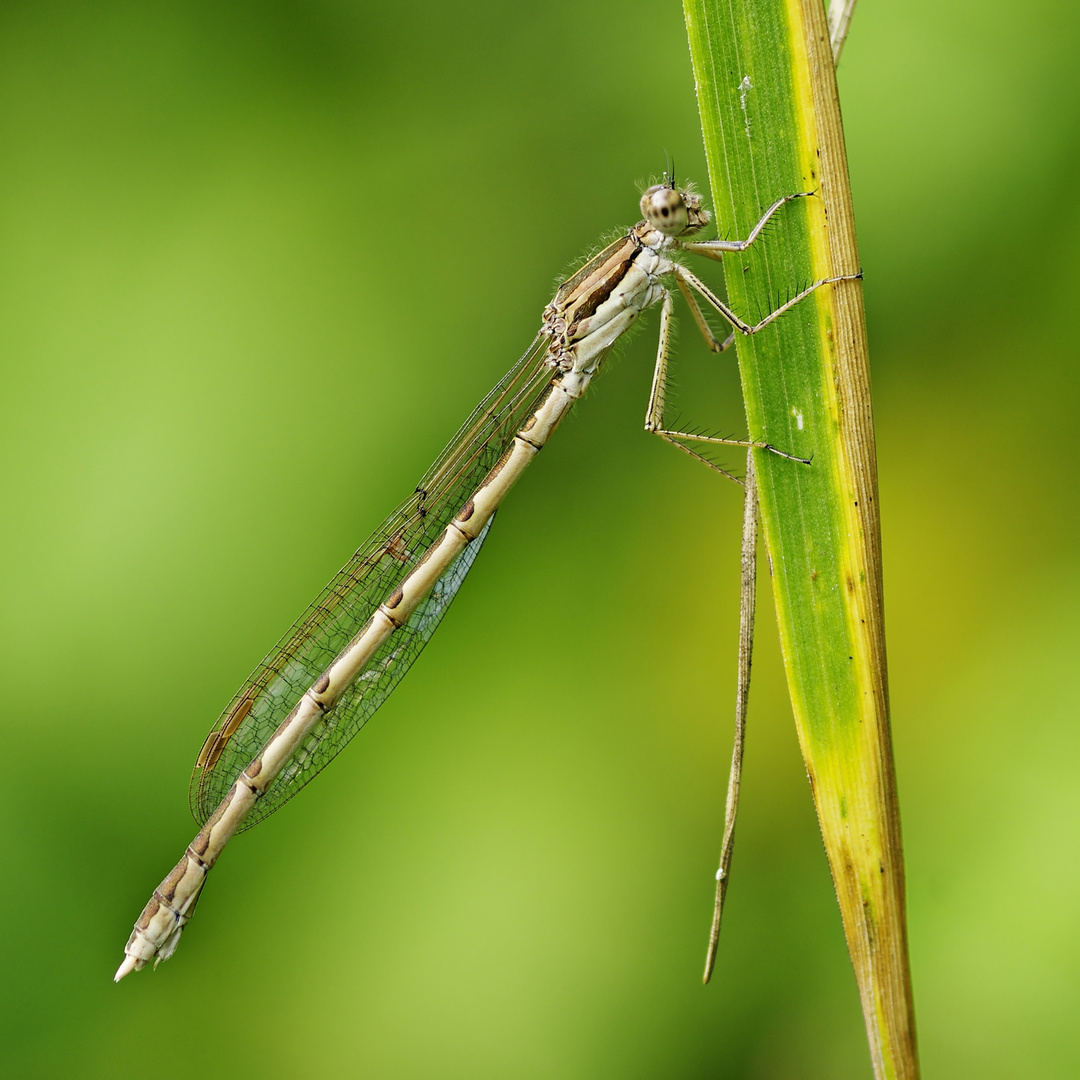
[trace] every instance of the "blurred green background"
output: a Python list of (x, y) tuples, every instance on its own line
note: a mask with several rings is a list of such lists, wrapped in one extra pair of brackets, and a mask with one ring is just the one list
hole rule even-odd
[[(767, 585), (763, 585), (743, 810), (717, 977), (700, 987), (729, 749), (737, 614), (738, 491), (641, 431), (655, 335), (637, 335), (514, 493), (440, 635), (376, 721), (304, 796), (227, 852), (173, 961), (112, 985), (132, 920), (195, 830), (186, 808), (187, 774), (210, 723), (252, 666), (419, 475), (473, 405), (530, 341), (555, 279), (605, 231), (636, 220), (637, 183), (663, 171), (666, 151), (707, 190), (681, 8), (674, 2), (400, 3), (7, 2), (0, 13), (2, 164), (2, 624), (4, 784), (0, 785), (0, 1068), (11, 1077), (869, 1077), (862, 1021), (783, 684)], [(1079, 732), (1076, 347), (1080, 11), (1067, 2), (862, 2), (840, 69), (866, 285), (879, 439), (894, 726), (908, 861), (911, 944), (922, 1054), (927, 1077), (1077, 1076)], [(743, 431), (733, 364), (715, 360), (684, 323), (674, 416), (715, 429)]]

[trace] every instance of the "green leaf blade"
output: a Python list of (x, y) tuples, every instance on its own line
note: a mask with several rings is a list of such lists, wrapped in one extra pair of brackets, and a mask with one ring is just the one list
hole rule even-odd
[[(763, 531), (772, 566), (774, 594), (791, 699), (857, 978), (877, 1077), (914, 1078), (917, 1072), (905, 922), (903, 865), (888, 716), (875, 458), (860, 281), (823, 287), (762, 332), (737, 343), (750, 436), (812, 461), (807, 467), (762, 451), (755, 451)], [(803, 190), (817, 194), (784, 207), (754, 248), (724, 260), (729, 299), (735, 311), (754, 322), (810, 282), (859, 271), (847, 171), (827, 26), (819, 0), (684, 0), (718, 230), (722, 236), (745, 236), (774, 199)]]

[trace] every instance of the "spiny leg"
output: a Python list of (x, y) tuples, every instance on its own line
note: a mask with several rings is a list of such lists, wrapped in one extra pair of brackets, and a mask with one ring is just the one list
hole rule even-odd
[(655, 434), (680, 450), (738, 484), (742, 483), (737, 477), (700, 454), (679, 442), (673, 436), (693, 439), (695, 436), (682, 436), (676, 432), (670, 432), (663, 428), (663, 416), (666, 394), (667, 371), (673, 304), (671, 293), (665, 289), (661, 309), (656, 363), (645, 420), (645, 429)]
[[(721, 343), (707, 326), (699, 307), (689, 291), (694, 289), (738, 331), (747, 337), (763, 329), (823, 285), (861, 279), (862, 273), (842, 275), (817, 281), (801, 291), (756, 324), (748, 324), (740, 318), (688, 269), (676, 263), (673, 272), (681, 290), (690, 302), (691, 310), (710, 348), (721, 352), (733, 341), (734, 335)], [(736, 445), (761, 448), (787, 459), (807, 464), (810, 460), (786, 453), (765, 442), (727, 439), (671, 430), (663, 427), (662, 412), (664, 397), (663, 388), (666, 377), (667, 333), (662, 336), (663, 357), (658, 353), (656, 372), (654, 376), (654, 394), (647, 417), (646, 428), (700, 460), (708, 460), (673, 440), (687, 440), (725, 445)], [(655, 413), (651, 408), (653, 400), (659, 400), (660, 411)], [(665, 303), (670, 310), (670, 294), (665, 293)], [(656, 393), (658, 383), (660, 390)]]
[[(664, 427), (663, 419), (666, 385), (668, 348), (672, 307), (671, 294), (665, 290), (662, 310), (657, 359), (645, 428), (691, 456), (731, 478), (729, 473), (677, 440), (685, 440), (723, 445), (734, 445), (764, 449), (786, 459), (809, 465), (809, 460), (787, 453), (772, 445), (761, 441), (728, 439), (672, 430)], [(800, 292), (757, 324), (745, 323), (699, 279), (688, 269), (676, 263), (673, 272), (680, 289), (687, 300), (696, 323), (710, 349), (718, 353), (726, 350), (734, 340), (734, 333), (722, 342), (713, 333), (691, 291), (696, 290), (738, 331), (748, 336), (761, 330), (823, 285), (861, 278), (861, 273), (819, 280)]]
[(734, 313), (730, 307), (716, 296), (709, 287), (688, 269), (675, 262), (673, 272), (680, 284), (684, 284), (697, 292), (726, 320), (739, 332), (747, 336), (754, 334), (765, 328), (808, 296), (825, 285), (861, 279), (862, 273), (842, 275), (818, 280), (800, 291), (756, 324), (747, 323)]
[[(661, 310), (656, 363), (645, 421), (645, 428), (692, 457), (737, 483), (742, 483), (734, 475), (685, 445), (680, 440), (763, 449), (784, 458), (808, 465), (809, 460), (786, 453), (767, 443), (759, 441), (730, 439), (671, 430), (664, 426), (663, 414), (665, 402), (670, 337), (673, 302), (670, 292), (665, 289)], [(719, 343), (725, 349), (727, 343)]]
[(793, 200), (815, 194), (814, 192), (800, 192), (780, 198), (767, 209), (745, 240), (736, 240), (732, 241), (717, 239), (709, 241), (693, 241), (684, 243), (680, 246), (685, 250), (718, 260), (727, 252), (740, 252), (746, 250), (760, 235), (768, 221), (779, 208)]
[(747, 453), (741, 559), (740, 616), (735, 731), (725, 808), (725, 819), (719, 866), (716, 876), (714, 911), (707, 950), (703, 982), (708, 983), (714, 968), (723, 908), (731, 862), (741, 780), (754, 632), (758, 503), (752, 448)]
[(735, 341), (735, 331), (722, 341), (716, 337), (705, 318), (693, 293), (686, 283), (677, 277), (677, 284), (690, 309), (696, 324), (711, 351), (719, 353), (729, 348)]
[(664, 289), (659, 324), (657, 356), (645, 421), (645, 430), (650, 431), (661, 425), (665, 402), (667, 368), (673, 306), (672, 293)]

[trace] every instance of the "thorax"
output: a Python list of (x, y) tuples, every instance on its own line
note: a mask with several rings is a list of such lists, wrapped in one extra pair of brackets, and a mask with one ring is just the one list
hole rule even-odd
[(551, 364), (563, 371), (580, 370), (589, 363), (596, 364), (613, 343), (636, 319), (638, 315), (663, 296), (662, 277), (671, 272), (671, 260), (664, 254), (678, 244), (641, 222), (591, 259), (562, 285), (544, 312), (542, 333), (551, 338), (548, 353)]

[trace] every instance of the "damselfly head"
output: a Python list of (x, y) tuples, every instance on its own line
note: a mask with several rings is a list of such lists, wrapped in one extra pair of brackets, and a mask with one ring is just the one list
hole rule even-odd
[(709, 212), (702, 208), (701, 196), (696, 193), (677, 189), (667, 184), (658, 184), (647, 189), (640, 200), (641, 211), (647, 223), (667, 237), (681, 237), (691, 235), (707, 225), (710, 218)]

